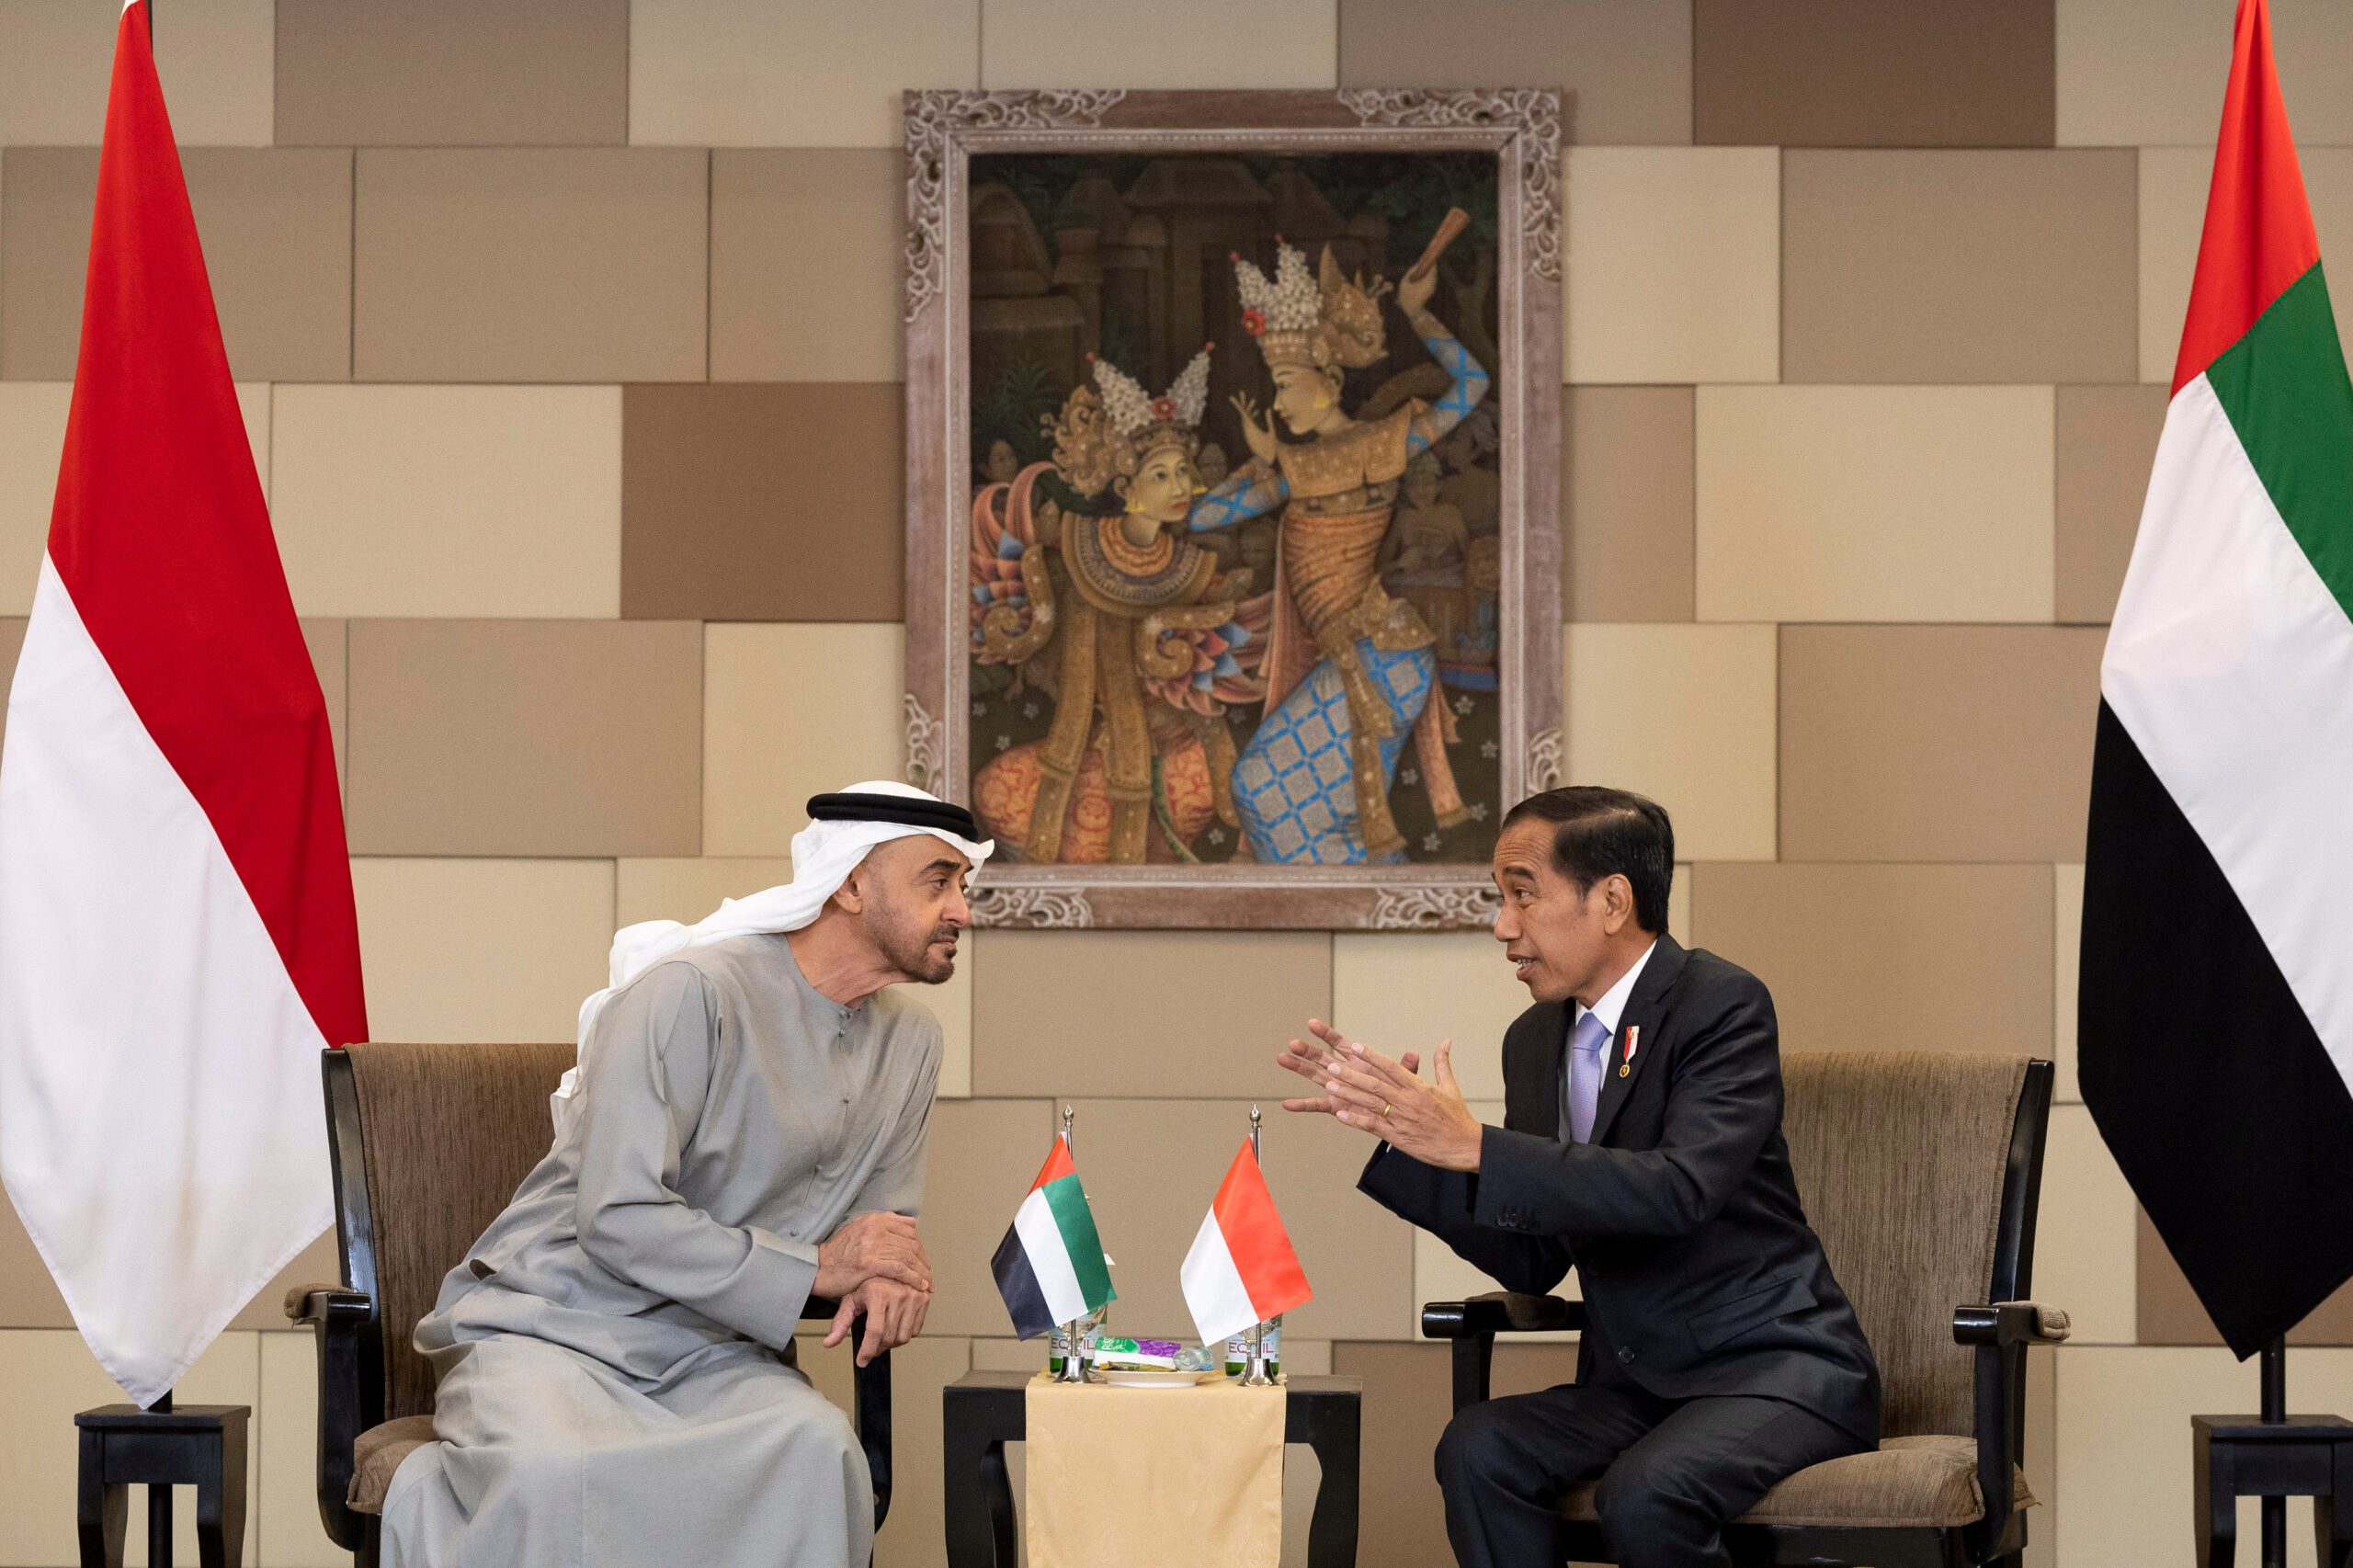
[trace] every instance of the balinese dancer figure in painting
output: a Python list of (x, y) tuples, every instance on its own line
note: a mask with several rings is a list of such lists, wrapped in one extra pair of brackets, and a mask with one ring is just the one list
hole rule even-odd
[(1215, 556), (1187, 539), (1187, 517), (1203, 488), (1197, 464), (1211, 358), (1205, 347), (1159, 398), (1107, 361), (1093, 362), (1094, 386), (1079, 386), (1050, 425), (1055, 459), (981, 491), (972, 514), (973, 650), (979, 662), (1009, 664), (1055, 699), (1050, 733), (993, 757), (974, 777), (975, 812), (1010, 854), (1028, 862), (1128, 863), (1195, 859), (1194, 841), (1216, 821), (1240, 825), (1230, 787), (1236, 759), (1225, 708), (1264, 699), (1255, 670), (1262, 654), (1272, 595), (1252, 596), (1249, 569), (1221, 572)]
[[(1273, 415), (1264, 419), (1247, 396), (1235, 397), (1254, 458), (1194, 508), (1194, 529), (1222, 528), (1281, 506), (1273, 624), (1264, 668), (1268, 687), (1266, 715), (1239, 758), (1233, 789), (1255, 858), (1267, 862), (1332, 864), (1403, 860), (1405, 844), (1392, 817), (1387, 792), (1410, 730), (1438, 825), (1454, 826), (1467, 815), (1446, 756), (1452, 713), (1435, 695), (1434, 632), (1412, 605), (1388, 596), (1375, 565), (1409, 463), (1456, 426), (1486, 395), (1489, 375), (1427, 308), (1437, 281), (1436, 259), (1466, 221), (1457, 210), (1396, 288), (1396, 302), (1451, 382), (1436, 404), (1413, 397), (1377, 419), (1358, 422), (1339, 403), (1344, 373), (1383, 358), (1386, 336), (1379, 301), (1387, 281), (1344, 278), (1327, 246), (1315, 274), (1300, 249), (1278, 242), (1278, 272), (1270, 282), (1251, 261), (1233, 258), (1245, 320), (1272, 374)], [(1300, 439), (1278, 440), (1274, 415)]]

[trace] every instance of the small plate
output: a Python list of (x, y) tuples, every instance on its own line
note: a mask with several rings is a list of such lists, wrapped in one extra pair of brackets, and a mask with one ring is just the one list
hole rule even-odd
[(1214, 1369), (1187, 1370), (1146, 1369), (1096, 1368), (1088, 1371), (1088, 1381), (1112, 1386), (1140, 1388), (1181, 1388), (1224, 1381), (1223, 1371)]

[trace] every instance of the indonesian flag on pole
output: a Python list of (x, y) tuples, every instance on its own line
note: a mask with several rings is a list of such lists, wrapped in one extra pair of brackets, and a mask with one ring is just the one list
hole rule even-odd
[(1181, 1267), (1180, 1282), (1187, 1303), (1204, 1345), (1214, 1343), (1312, 1300), (1313, 1293), (1283, 1227), (1253, 1149), (1246, 1138), (1228, 1170)]
[(2083, 1096), (2130, 1183), (2227, 1342), (2243, 1358), (2286, 1331), (2353, 1272), (2353, 398), (2274, 65), (2266, 5), (2242, 0), (2202, 239), (2168, 410), (2129, 569), (2104, 654), (2086, 851), (2078, 1029)]
[(48, 546), (11, 691), (0, 780), (0, 1177), (100, 1364), (142, 1405), (167, 1391), (244, 1302), (333, 1220), (317, 1052), (367, 1036), (353, 901), (326, 708), (300, 633), (237, 404), (149, 40), (143, 0), (121, 14), (98, 180), (80, 354)]

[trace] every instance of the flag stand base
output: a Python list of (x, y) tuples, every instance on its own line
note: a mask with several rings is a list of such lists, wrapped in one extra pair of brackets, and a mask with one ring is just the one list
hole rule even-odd
[[(2267, 1343), (2260, 1352), (2260, 1424), (2267, 1426), (2285, 1425), (2286, 1417), (2284, 1335)], [(2267, 1494), (2260, 1499), (2260, 1562), (2263, 1568), (2286, 1568), (2286, 1496)]]

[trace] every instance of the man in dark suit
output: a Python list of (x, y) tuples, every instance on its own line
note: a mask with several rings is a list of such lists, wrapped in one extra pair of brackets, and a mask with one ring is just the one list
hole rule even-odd
[(1449, 1423), (1436, 1455), (1450, 1540), (1464, 1568), (1557, 1568), (1563, 1557), (1556, 1505), (1568, 1484), (1595, 1474), (1601, 1526), (1623, 1568), (1722, 1568), (1721, 1527), (1799, 1468), (1876, 1446), (1881, 1392), (1873, 1356), (1803, 1214), (1785, 1145), (1775, 1015), (1767, 987), (1741, 968), (1665, 934), (1674, 839), (1665, 812), (1628, 791), (1582, 787), (1553, 790), (1519, 803), (1506, 818), (1493, 864), (1503, 903), (1493, 931), (1536, 1000), (1505, 1037), (1506, 1126), (1482, 1126), (1466, 1108), (1441, 1041), (1426, 1082), (1413, 1052), (1395, 1062), (1311, 1019), (1317, 1045), (1293, 1040), (1280, 1060), (1323, 1091), (1286, 1108), (1327, 1114), (1381, 1139), (1359, 1188), (1516, 1291), (1548, 1292), (1575, 1266), (1588, 1314), (1574, 1384), (1471, 1406)]

